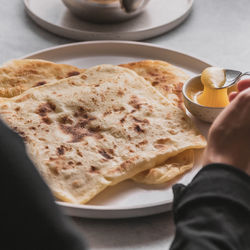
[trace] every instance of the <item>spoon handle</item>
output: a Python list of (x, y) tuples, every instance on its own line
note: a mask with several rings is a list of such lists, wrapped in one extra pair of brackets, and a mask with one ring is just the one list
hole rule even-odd
[(250, 75), (250, 71), (242, 73), (238, 76), (238, 78), (237, 76), (233, 82), (233, 84), (228, 85), (230, 86), (234, 84), (240, 80), (241, 78), (242, 77), (246, 75)]
[(241, 77), (245, 75), (250, 75), (250, 72), (245, 72), (240, 75)]

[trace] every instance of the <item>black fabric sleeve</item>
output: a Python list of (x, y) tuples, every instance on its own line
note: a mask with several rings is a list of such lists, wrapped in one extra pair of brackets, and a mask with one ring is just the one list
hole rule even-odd
[(175, 250), (250, 250), (250, 177), (242, 171), (237, 169), (232, 166), (220, 164), (211, 164), (202, 169), (188, 186), (177, 184), (173, 187), (174, 197), (174, 202), (173, 209), (176, 228), (176, 232), (174, 240), (170, 249)]
[(0, 166), (1, 171), (0, 176), (0, 183), (1, 201), (0, 210), (2, 234), (1, 241), (2, 247), (9, 250), (17, 249), (34, 250), (81, 250), (86, 249), (84, 241), (69, 219), (63, 215), (59, 208), (55, 204), (54, 199), (49, 189), (27, 156), (25, 150), (22, 140), (18, 135), (10, 130), (0, 121)]

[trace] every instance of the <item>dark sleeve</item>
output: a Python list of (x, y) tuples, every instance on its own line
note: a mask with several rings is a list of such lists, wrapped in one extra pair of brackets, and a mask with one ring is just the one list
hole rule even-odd
[(60, 209), (56, 205), (53, 197), (50, 191), (29, 159), (26, 155), (24, 145), (21, 138), (15, 133), (10, 130), (0, 121), (0, 183), (1, 201), (0, 210), (2, 234), (1, 239), (1, 245), (10, 250), (17, 249), (34, 250), (53, 250), (57, 249), (64, 250), (81, 250), (86, 249), (82, 238), (69, 219), (63, 215)]
[(200, 171), (189, 185), (185, 187), (179, 183), (173, 187), (174, 195), (174, 202), (173, 209), (176, 228), (176, 232), (174, 240), (170, 249), (173, 250), (238, 250), (246, 250), (250, 249), (250, 177), (240, 170), (228, 165), (218, 164), (212, 164), (205, 167)]

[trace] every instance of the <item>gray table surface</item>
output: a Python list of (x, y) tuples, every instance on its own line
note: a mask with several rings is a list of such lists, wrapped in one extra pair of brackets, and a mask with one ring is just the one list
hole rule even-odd
[[(250, 70), (250, 0), (195, 0), (192, 13), (189, 17), (182, 25), (167, 33), (158, 37), (145, 41), (183, 52), (200, 58), (219, 66), (245, 71)], [(135, 249), (152, 250), (168, 249), (174, 236), (174, 226), (171, 213), (165, 213), (163, 214), (140, 218), (113, 220), (98, 220), (73, 218), (74, 223), (76, 223), (82, 233), (87, 240), (91, 249), (112, 249), (131, 250)], [(72, 40), (59, 37), (37, 26), (27, 15), (24, 10), (23, 2), (20, 0), (0, 0), (1, 4), (0, 13), (0, 64), (11, 59), (20, 57), (32, 52), (53, 46), (73, 42)]]

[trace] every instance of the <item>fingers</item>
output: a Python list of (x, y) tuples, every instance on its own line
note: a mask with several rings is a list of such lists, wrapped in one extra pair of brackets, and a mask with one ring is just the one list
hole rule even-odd
[(244, 80), (240, 80), (237, 84), (237, 87), (239, 92), (231, 92), (229, 95), (229, 100), (230, 102), (235, 99), (235, 97), (239, 94), (237, 93), (241, 92), (246, 89), (250, 87), (250, 79), (242, 79)]
[(237, 85), (238, 85), (238, 88), (239, 92), (240, 92), (250, 87), (250, 79), (244, 79), (240, 81), (239, 81)]
[(230, 102), (235, 99), (235, 98), (238, 94), (238, 92), (231, 92), (229, 95), (229, 100)]

